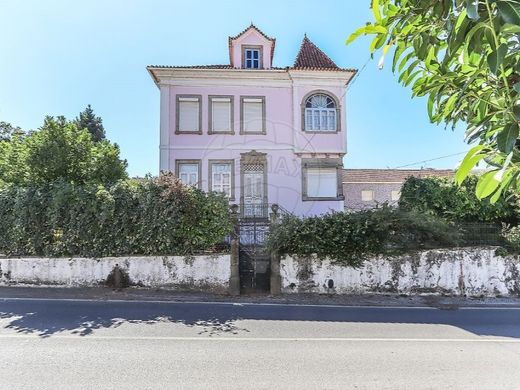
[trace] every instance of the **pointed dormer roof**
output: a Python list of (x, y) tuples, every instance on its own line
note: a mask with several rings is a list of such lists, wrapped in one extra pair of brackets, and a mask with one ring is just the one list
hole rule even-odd
[(229, 47), (230, 63), (232, 63), (232, 47), (233, 41), (234, 41), (242, 36), (252, 29), (262, 36), (262, 37), (271, 42), (272, 46), (271, 47), (271, 54), (270, 52), (271, 64), (273, 59), (276, 41), (276, 38), (272, 38), (267, 35), (252, 23), (251, 22), (250, 26), (245, 29), (241, 32), (235, 36), (229, 36), (228, 41)]
[(313, 43), (309, 40), (307, 36), (305, 35), (296, 58), (293, 68), (298, 69), (340, 69), (328, 56)]

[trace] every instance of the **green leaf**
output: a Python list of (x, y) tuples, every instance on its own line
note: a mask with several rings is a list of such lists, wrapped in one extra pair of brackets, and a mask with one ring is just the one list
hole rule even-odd
[(479, 153), (484, 149), (484, 145), (477, 145), (470, 149), (464, 158), (457, 171), (455, 175), (455, 179), (456, 183), (460, 185), (465, 179), (477, 163), (485, 157), (485, 154)]
[(517, 120), (520, 121), (520, 104), (513, 107), (513, 112)]
[(497, 139), (497, 145), (500, 151), (509, 154), (513, 149), (519, 135), (519, 129), (518, 124), (513, 123), (507, 126), (498, 134)]
[(487, 172), (480, 177), (477, 184), (476, 189), (476, 195), (478, 199), (483, 199), (487, 197), (497, 190), (498, 186), (500, 185), (500, 181), (495, 178), (495, 177), (499, 170), (493, 170), (488, 172)]
[(517, 1), (498, 1), (495, 3), (504, 22), (509, 23), (515, 25), (520, 25), (520, 3)]
[(354, 32), (352, 33), (346, 41), (346, 45), (348, 45), (358, 38), (360, 36), (364, 34), (366, 34), (366, 26), (364, 26), (359, 28)]
[(466, 5), (467, 15), (470, 19), (474, 20), (478, 20), (480, 17), (478, 12), (478, 8), (479, 0), (466, 0)]
[(494, 74), (498, 74), (498, 72), (508, 51), (508, 46), (506, 43), (502, 43), (499, 47), (497, 51), (494, 51), (489, 54), (487, 58), (488, 64), (490, 68), (490, 69)]
[(372, 10), (374, 17), (374, 18), (376, 21), (376, 22), (380, 23), (382, 19), (381, 16), (379, 1), (380, 0), (373, 0), (372, 3)]
[(519, 95), (520, 93), (520, 82), (516, 83), (513, 87), (513, 90), (517, 92)]

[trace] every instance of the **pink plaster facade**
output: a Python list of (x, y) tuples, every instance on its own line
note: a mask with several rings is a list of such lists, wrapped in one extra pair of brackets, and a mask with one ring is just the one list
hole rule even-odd
[[(230, 39), (230, 66), (181, 67), (149, 66), (149, 71), (160, 90), (161, 102), (160, 170), (176, 172), (176, 161), (189, 160), (200, 161), (200, 185), (203, 190), (210, 191), (210, 161), (233, 160), (234, 177), (230, 203), (244, 204), (243, 169), (240, 158), (251, 152), (265, 154), (265, 204), (276, 203), (288, 211), (300, 215), (316, 215), (332, 211), (341, 211), (344, 207), (341, 182), (342, 159), (346, 151), (345, 107), (344, 100), (347, 85), (356, 71), (340, 69), (320, 69), (274, 68), (270, 66), (274, 41), (252, 26), (240, 35)], [(336, 131), (326, 132), (313, 132), (305, 131), (302, 117), (304, 100), (314, 93), (323, 93), (333, 98), (337, 106)], [(307, 161), (337, 164), (338, 172), (338, 192), (336, 196), (323, 199), (306, 199), (304, 192)], [(241, 134), (241, 97), (263, 97), (265, 104), (265, 134)], [(232, 96), (233, 134), (215, 134), (210, 132), (209, 96)], [(200, 96), (200, 133), (194, 134), (176, 133), (176, 125), (178, 121), (177, 96)], [(243, 69), (243, 45), (262, 48), (262, 69)]]

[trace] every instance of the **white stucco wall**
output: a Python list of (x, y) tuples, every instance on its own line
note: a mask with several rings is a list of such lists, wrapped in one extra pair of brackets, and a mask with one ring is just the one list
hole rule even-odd
[(219, 255), (217, 256), (202, 256), (184, 257), (180, 256), (162, 257), (110, 257), (98, 259), (80, 258), (0, 258), (0, 285), (26, 284), (45, 285), (80, 286), (91, 286), (103, 284), (117, 263), (120, 268), (128, 273), (131, 284), (153, 287), (169, 287), (186, 290), (221, 292), (226, 293), (229, 287), (230, 269), (230, 255)]
[[(497, 296), (520, 295), (520, 257), (501, 257), (495, 255), (495, 248), (466, 248), (458, 250), (433, 250), (420, 252), (416, 254), (390, 258), (381, 257), (367, 260), (361, 268), (357, 269), (332, 264), (328, 261), (324, 261), (286, 257), (281, 260), (282, 292), (287, 293), (307, 292), (344, 294), (351, 293), (390, 292), (407, 294), (416, 293), (438, 293), (454, 295), (481, 296)], [(333, 281), (333, 289), (328, 288), (329, 279)]]

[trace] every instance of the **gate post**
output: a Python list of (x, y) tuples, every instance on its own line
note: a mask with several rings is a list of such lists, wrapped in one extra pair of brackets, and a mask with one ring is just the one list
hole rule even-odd
[(231, 207), (231, 216), (233, 224), (233, 231), (231, 236), (230, 251), (230, 267), (229, 294), (235, 296), (240, 295), (240, 286), (239, 263), (239, 245), (240, 235), (238, 205), (234, 204)]
[[(281, 295), (281, 285), (280, 262), (280, 258), (279, 254), (274, 250), (270, 255), (271, 259), (270, 288), (270, 295)], [(271, 224), (273, 225), (278, 222), (279, 214), (279, 206), (276, 204), (272, 204), (271, 209), (272, 210), (271, 217)]]

